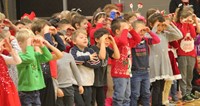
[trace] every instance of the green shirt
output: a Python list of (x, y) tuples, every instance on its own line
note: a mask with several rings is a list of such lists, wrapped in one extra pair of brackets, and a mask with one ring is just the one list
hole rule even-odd
[(40, 64), (43, 63), (50, 61), (52, 59), (52, 55), (47, 48), (48, 47), (43, 47), (41, 48), (42, 52), (42, 54), (34, 51), (34, 48), (31, 46), (27, 46), (26, 49), (26, 53), (24, 53), (20, 52), (19, 55), (22, 61), (22, 63), (18, 65), (17, 65), (19, 81), (18, 82), (18, 91), (32, 91), (41, 89), (45, 87), (45, 85), (42, 71), (41, 66)]

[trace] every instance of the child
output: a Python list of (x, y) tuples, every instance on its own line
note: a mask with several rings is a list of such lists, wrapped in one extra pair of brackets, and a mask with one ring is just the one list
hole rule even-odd
[[(179, 45), (180, 45), (177, 51), (178, 57), (178, 66), (182, 76), (182, 78), (180, 81), (180, 86), (182, 94), (182, 100), (185, 101), (190, 101), (194, 99), (197, 99), (194, 94), (191, 93), (192, 87), (192, 86), (191, 82), (193, 77), (193, 71), (195, 64), (196, 60), (195, 62), (196, 53), (194, 47), (194, 39), (196, 36), (196, 32), (199, 33), (200, 31), (200, 26), (198, 25), (198, 21), (196, 17), (197, 16), (193, 14), (193, 11), (191, 7), (184, 7), (182, 4), (177, 10), (175, 14), (176, 14), (176, 26), (179, 28), (183, 35), (183, 38), (178, 41)], [(197, 25), (196, 28), (198, 30), (195, 30), (195, 28), (193, 25), (193, 23)]]
[(154, 106), (158, 106), (165, 105), (169, 102), (168, 99), (169, 91), (171, 87), (172, 80), (174, 79), (170, 61), (168, 53), (168, 42), (174, 41), (179, 39), (182, 38), (182, 35), (175, 25), (171, 23), (166, 23), (164, 17), (159, 13), (156, 12), (149, 15), (148, 20), (149, 26), (152, 30), (154, 32), (157, 34), (161, 41), (159, 44), (154, 45), (150, 46), (150, 55), (149, 60), (151, 60), (150, 64), (150, 82), (152, 82), (152, 105)]
[(5, 39), (5, 35), (2, 34), (4, 33), (0, 33), (0, 50), (2, 53), (3, 49), (6, 49), (11, 55), (11, 57), (1, 54), (0, 59), (0, 65), (1, 63), (0, 72), (0, 97), (1, 103), (0, 101), (0, 106), (21, 106), (20, 101), (18, 95), (18, 93), (14, 84), (12, 81), (12, 80), (9, 75), (7, 66), (5, 65), (12, 64), (20, 64), (21, 62), (21, 60), (18, 54), (15, 50), (13, 50), (8, 38)]
[(75, 102), (76, 106), (91, 106), (92, 96), (92, 86), (94, 82), (94, 68), (96, 68), (100, 66), (100, 63), (99, 58), (98, 58), (96, 53), (91, 49), (87, 47), (88, 43), (87, 34), (85, 30), (81, 29), (79, 29), (74, 32), (72, 36), (72, 40), (74, 44), (74, 47), (71, 48), (70, 52), (74, 58), (76, 62), (80, 72), (81, 73), (82, 85), (84, 89), (84, 93), (83, 94), (79, 94), (78, 89), (77, 82), (74, 82), (75, 96)]
[[(94, 71), (95, 75), (95, 79), (92, 90), (92, 106), (95, 106), (95, 100), (97, 104), (99, 106), (104, 106), (105, 104), (105, 96), (104, 87), (106, 86), (107, 82), (107, 71), (108, 57), (114, 58), (115, 59), (119, 59), (120, 57), (119, 51), (117, 46), (115, 42), (113, 37), (110, 34), (108, 30), (104, 28), (101, 28), (96, 31), (95, 32), (94, 34), (96, 45), (95, 45), (91, 47), (94, 51), (96, 51), (101, 63), (101, 66), (97, 68), (93, 69), (96, 71)], [(111, 42), (113, 49), (112, 51), (108, 46), (110, 45)]]
[(87, 18), (81, 15), (76, 15), (75, 17), (74, 15), (74, 19), (73, 17), (71, 24), (72, 22), (72, 26), (76, 29), (82, 29), (87, 30), (88, 26), (88, 20), (86, 19)]
[[(19, 53), (20, 58), (22, 59), (22, 63), (18, 65), (17, 66), (19, 79), (18, 86), (19, 95), (21, 103), (23, 106), (32, 105), (41, 105), (40, 99), (40, 95), (39, 90), (45, 87), (44, 79), (43, 76), (40, 64), (46, 62), (50, 61), (52, 59), (52, 55), (51, 54), (47, 48), (50, 44), (46, 41), (40, 38), (34, 38), (33, 39), (34, 35), (31, 30), (25, 29), (20, 29), (18, 33), (17, 31), (16, 37), (22, 50), (23, 51)], [(38, 46), (41, 48), (42, 52), (42, 54), (34, 51), (34, 46)]]
[[(57, 61), (58, 76), (57, 80), (58, 82), (58, 87), (57, 96), (58, 96), (56, 104), (58, 105), (56, 106), (73, 106), (74, 104), (74, 89), (72, 85), (73, 84), (73, 80), (71, 80), (75, 77), (76, 80), (79, 87), (79, 93), (82, 94), (84, 90), (82, 86), (82, 81), (80, 77), (80, 72), (76, 64), (72, 55), (65, 52), (61, 52), (63, 53), (63, 57)], [(63, 35), (59, 36), (61, 37), (65, 45), (67, 42), (65, 40), (65, 36), (67, 35)]]
[(57, 24), (57, 28), (58, 32), (62, 33), (62, 34), (66, 35), (67, 38), (64, 40), (67, 40), (66, 44), (64, 45), (66, 45), (66, 49), (65, 52), (69, 53), (69, 51), (73, 46), (73, 41), (72, 43), (71, 38), (72, 34), (75, 30), (72, 26), (68, 20), (64, 19), (60, 20)]
[(106, 20), (107, 17), (105, 12), (101, 12), (98, 10), (94, 13), (92, 21), (92, 24), (94, 28), (92, 29), (91, 30), (89, 34), (90, 34), (90, 43), (91, 45), (95, 45), (95, 41), (94, 34), (95, 31), (101, 28), (106, 28), (107, 25)]
[[(149, 53), (150, 53), (149, 49), (149, 45), (151, 45), (156, 44), (160, 42), (160, 39), (152, 32), (150, 30), (147, 26), (146, 28), (145, 22), (141, 20), (137, 20), (133, 22), (132, 25), (135, 30), (140, 36), (142, 40), (141, 41), (136, 47), (132, 48), (132, 65), (131, 72), (132, 70), (131, 85), (131, 106), (137, 106), (138, 104), (139, 96), (141, 100), (143, 106), (150, 106), (150, 84), (149, 69), (148, 71), (149, 65)], [(145, 37), (145, 33), (149, 33), (152, 38)]]
[[(53, 53), (52, 55), (53, 57), (51, 61), (44, 63), (41, 64), (42, 68), (42, 70), (45, 82), (46, 88), (44, 88), (40, 90), (40, 94), (41, 104), (45, 106), (54, 106), (56, 105), (55, 96), (56, 98), (55, 93), (56, 95), (53, 83), (54, 79), (58, 76), (55, 74), (57, 74), (56, 70), (52, 68), (56, 68), (56, 64), (55, 60), (56, 60), (62, 57), (62, 52), (58, 51), (61, 50), (65, 50), (65, 46), (62, 40), (58, 34), (57, 35), (57, 30), (53, 27), (48, 25), (48, 23), (47, 21), (42, 19), (39, 19), (34, 21), (31, 28), (34, 33), (38, 36), (42, 38), (47, 40), (51, 45), (52, 46), (48, 46), (48, 50), (49, 48)], [(43, 52), (39, 49), (41, 48), (35, 47), (36, 51), (41, 52)]]
[[(112, 22), (111, 27), (112, 31), (115, 35), (115, 37), (114, 38), (119, 49), (120, 53), (120, 59), (114, 59), (112, 60), (111, 75), (113, 79), (114, 88), (113, 99), (113, 106), (129, 106), (130, 104), (130, 99), (131, 89), (130, 85), (131, 69), (131, 51), (130, 47), (134, 47), (139, 43), (141, 39), (139, 35), (132, 29), (129, 31), (130, 26), (129, 25), (126, 20), (122, 19), (114, 19)], [(127, 36), (129, 32), (131, 36)]]

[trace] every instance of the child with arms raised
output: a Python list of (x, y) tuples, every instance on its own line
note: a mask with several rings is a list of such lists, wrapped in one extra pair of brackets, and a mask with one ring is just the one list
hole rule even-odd
[[(132, 66), (131, 59), (131, 48), (129, 47), (135, 47), (141, 40), (140, 36), (132, 29), (130, 29), (130, 27), (126, 20), (122, 19), (114, 19), (111, 24), (111, 27), (112, 31), (115, 35), (115, 37), (114, 38), (119, 49), (120, 53), (120, 59), (114, 59), (112, 60), (111, 75), (113, 79), (114, 88), (113, 99), (113, 106), (120, 106), (125, 105), (123, 106), (128, 106), (130, 105), (131, 83), (130, 85), (131, 69), (131, 64)], [(128, 36), (129, 34), (127, 33), (130, 33), (130, 36)]]
[[(96, 31), (95, 32), (94, 34), (96, 45), (92, 46), (91, 48), (95, 51), (97, 52), (97, 56), (98, 56), (100, 60), (101, 66), (97, 67), (99, 68), (94, 68), (95, 72), (94, 70), (95, 75), (95, 79), (92, 90), (92, 106), (95, 106), (95, 100), (97, 104), (99, 106), (104, 106), (105, 104), (105, 96), (104, 87), (106, 86), (107, 82), (107, 71), (108, 57), (110, 57), (114, 59), (119, 59), (120, 57), (119, 51), (117, 46), (115, 42), (113, 37), (110, 34), (108, 30), (104, 28), (101, 28)], [(111, 43), (113, 50), (108, 47), (110, 44)]]
[[(137, 20), (133, 22), (132, 25), (135, 30), (140, 36), (142, 40), (141, 41), (137, 46), (132, 48), (132, 65), (131, 72), (132, 70), (131, 85), (131, 106), (137, 106), (139, 98), (140, 98), (143, 106), (150, 106), (150, 86), (149, 67), (149, 53), (150, 53), (149, 49), (149, 45), (151, 45), (156, 44), (160, 42), (160, 40), (157, 36), (157, 35), (152, 32), (151, 31), (148, 27), (146, 27), (145, 22), (141, 20)], [(145, 37), (145, 34), (147, 33), (152, 37)]]
[[(41, 105), (40, 99), (40, 95), (39, 90), (44, 88), (45, 86), (44, 80), (41, 67), (40, 64), (46, 62), (50, 61), (52, 59), (52, 55), (51, 54), (47, 48), (50, 44), (46, 41), (40, 38), (33, 38), (34, 36), (33, 32), (27, 29), (20, 29), (18, 33), (17, 31), (16, 37), (22, 50), (23, 51), (19, 53), (20, 58), (22, 59), (22, 63), (18, 65), (17, 66), (19, 79), (18, 86), (19, 95), (22, 106), (33, 105)], [(39, 46), (42, 51), (42, 54), (34, 51), (34, 46)]]

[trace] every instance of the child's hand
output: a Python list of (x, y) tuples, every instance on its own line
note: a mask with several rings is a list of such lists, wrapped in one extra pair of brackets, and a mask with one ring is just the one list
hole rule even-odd
[(44, 39), (41, 37), (35, 37), (33, 41), (35, 47), (36, 46), (43, 47), (44, 45), (43, 41), (44, 43)]
[(84, 92), (84, 88), (81, 86), (79, 86), (79, 94), (83, 94)]
[(192, 15), (192, 20), (196, 23), (198, 23), (198, 20), (195, 14)]
[(13, 50), (8, 38), (7, 38), (5, 39), (4, 40), (4, 49), (8, 51), (8, 52), (12, 52), (12, 50)]
[(43, 40), (43, 44), (47, 47), (51, 46), (51, 45), (47, 40)]
[(106, 38), (108, 37), (107, 34), (104, 34), (100, 39), (100, 43), (105, 43)]
[(151, 31), (149, 27), (146, 27), (146, 32), (148, 33), (152, 32)]
[(109, 39), (111, 44), (113, 45), (115, 42), (115, 41), (112, 35), (109, 35), (108, 37)]
[(51, 26), (49, 28), (49, 32), (52, 36), (53, 35), (57, 34), (57, 29), (55, 27)]
[(92, 61), (98, 59), (97, 54), (96, 52), (90, 55), (90, 60)]
[(9, 27), (12, 26), (12, 22), (8, 19), (4, 19), (3, 22), (5, 25)]
[(63, 97), (64, 95), (63, 91), (59, 88), (58, 87), (57, 94), (58, 97)]

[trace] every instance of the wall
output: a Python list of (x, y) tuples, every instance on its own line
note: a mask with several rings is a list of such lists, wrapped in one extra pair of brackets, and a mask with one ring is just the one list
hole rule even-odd
[[(147, 10), (150, 8), (158, 8), (160, 10), (165, 10), (168, 14), (168, 9), (170, 0), (121, 0), (121, 1), (124, 5), (124, 10), (125, 12), (130, 11), (131, 11), (130, 7), (129, 6), (130, 3), (133, 3), (134, 10), (138, 9), (137, 8), (137, 4), (140, 2), (143, 3), (143, 8), (139, 11), (143, 14), (141, 15), (145, 15)], [(118, 0), (111, 0), (113, 4), (114, 3), (118, 3)]]

